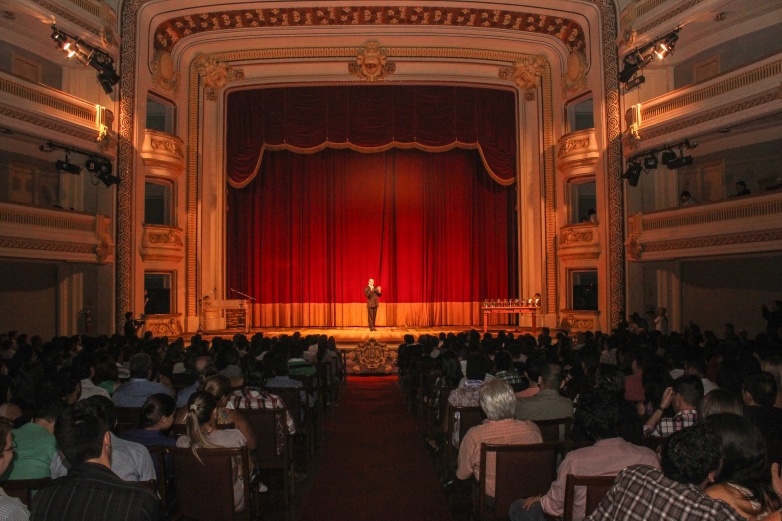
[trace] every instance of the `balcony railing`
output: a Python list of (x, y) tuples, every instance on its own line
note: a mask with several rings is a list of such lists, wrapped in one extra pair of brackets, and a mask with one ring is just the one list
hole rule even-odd
[(782, 190), (768, 193), (641, 214), (635, 214), (629, 218), (627, 246), (628, 257), (632, 260), (669, 260), (674, 258), (751, 252), (774, 251), (782, 249)]
[(0, 202), (0, 256), (22, 258), (36, 258), (77, 262), (100, 263), (113, 262), (114, 244), (111, 234), (111, 219), (101, 214), (93, 214), (57, 209), (43, 208), (11, 203)]
[(4, 94), (4, 98), (16, 108), (23, 111), (29, 111), (48, 116), (56, 115), (59, 119), (100, 132), (105, 125), (107, 131), (112, 130), (114, 116), (110, 110), (97, 104), (91, 103), (53, 88), (44, 85), (33, 83), (11, 74), (0, 71), (0, 93)]

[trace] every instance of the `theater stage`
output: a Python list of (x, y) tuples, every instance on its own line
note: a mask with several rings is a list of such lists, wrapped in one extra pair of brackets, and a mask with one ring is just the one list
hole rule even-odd
[[(404, 334), (411, 334), (417, 338), (421, 335), (427, 334), (437, 336), (440, 332), (457, 334), (471, 330), (471, 326), (436, 326), (434, 327), (378, 327), (376, 331), (372, 332), (365, 327), (343, 327), (339, 328), (317, 327), (286, 327), (252, 328), (249, 333), (244, 333), (249, 337), (256, 333), (261, 333), (269, 337), (285, 335), (291, 335), (297, 331), (303, 336), (316, 335), (334, 336), (338, 347), (342, 349), (355, 349), (359, 344), (364, 343), (373, 338), (380, 343), (386, 344), (390, 347), (396, 347), (403, 342)], [(495, 335), (500, 331), (512, 332), (516, 335), (533, 332), (531, 328), (509, 325), (504, 327), (496, 326), (489, 326), (489, 332)], [(225, 330), (221, 331), (209, 331), (202, 334), (203, 338), (210, 339), (217, 336), (229, 338), (235, 334), (244, 331), (232, 330)], [(475, 329), (482, 334), (482, 326), (477, 326)]]

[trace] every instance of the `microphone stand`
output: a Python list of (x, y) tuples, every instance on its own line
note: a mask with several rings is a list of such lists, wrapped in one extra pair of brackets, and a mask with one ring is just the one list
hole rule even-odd
[[(245, 308), (245, 332), (249, 334), (250, 328), (250, 324), (251, 320), (250, 311), (249, 309)], [(234, 289), (235, 288), (230, 288), (231, 291), (240, 295), (251, 301), (256, 301), (256, 299), (251, 296)]]
[(212, 291), (203, 297), (198, 299), (199, 309), (199, 315), (198, 313), (199, 321), (197, 330), (197, 334), (201, 334), (206, 332), (202, 324), (203, 314), (204, 310), (203, 309), (203, 303), (204, 299), (209, 298), (212, 293), (216, 293), (216, 286)]

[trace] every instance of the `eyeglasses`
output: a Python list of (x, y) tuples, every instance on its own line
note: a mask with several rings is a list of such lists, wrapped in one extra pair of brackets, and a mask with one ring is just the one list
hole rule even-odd
[(1, 453), (3, 453), (9, 451), (15, 451), (18, 447), (17, 443), (14, 441), (10, 447), (1, 451), (0, 452)]

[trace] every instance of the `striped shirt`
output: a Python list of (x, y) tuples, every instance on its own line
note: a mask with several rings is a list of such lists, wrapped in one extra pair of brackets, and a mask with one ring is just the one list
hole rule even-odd
[(162, 521), (165, 517), (163, 506), (157, 495), (140, 484), (123, 481), (109, 469), (99, 463), (83, 463), (72, 466), (66, 477), (55, 480), (49, 485), (39, 490), (32, 504), (31, 521)]
[[(282, 409), (286, 407), (282, 399), (278, 396), (258, 388), (246, 387), (244, 389), (234, 391), (230, 396), (229, 401), (233, 404), (236, 409)], [(277, 453), (281, 454), (283, 447), (285, 434), (281, 419), (278, 414), (277, 429)], [(287, 408), (285, 414), (285, 421), (288, 433), (292, 435), (296, 433), (296, 429), (294, 421)]]
[(0, 520), (7, 521), (27, 521), (29, 518), (29, 512), (26, 506), (17, 498), (7, 496), (4, 491), (0, 488)]

